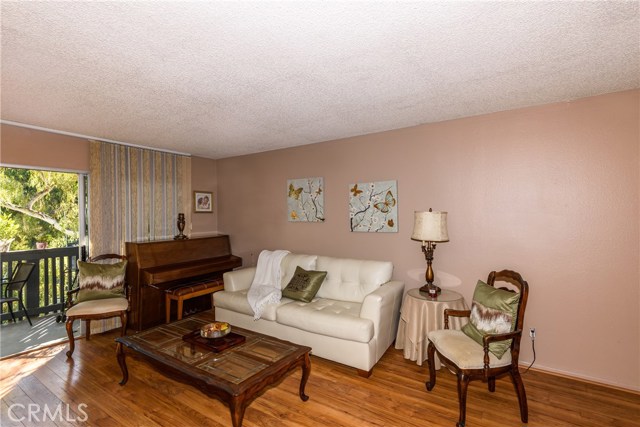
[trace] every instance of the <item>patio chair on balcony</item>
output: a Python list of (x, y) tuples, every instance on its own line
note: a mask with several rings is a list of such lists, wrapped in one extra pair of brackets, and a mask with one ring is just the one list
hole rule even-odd
[(14, 322), (16, 321), (12, 306), (16, 301), (25, 314), (30, 325), (33, 326), (24, 302), (24, 289), (35, 267), (35, 263), (31, 262), (20, 262), (17, 266), (12, 278), (6, 281), (2, 281), (2, 285), (6, 287), (0, 298), (0, 306), (5, 303), (7, 303), (10, 314)]
[(85, 329), (86, 341), (90, 340), (90, 324), (91, 320), (105, 319), (119, 317), (122, 323), (121, 333), (124, 337), (126, 332), (128, 303), (125, 280), (126, 264), (126, 257), (114, 254), (106, 254), (90, 258), (88, 262), (79, 261), (78, 286), (68, 291), (67, 295), (66, 328), (70, 346), (67, 357), (71, 358), (75, 347), (73, 331), (73, 322), (77, 319), (85, 321)]

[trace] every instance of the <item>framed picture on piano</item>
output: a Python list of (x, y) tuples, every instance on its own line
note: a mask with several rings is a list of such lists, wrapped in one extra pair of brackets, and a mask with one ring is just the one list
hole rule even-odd
[(213, 211), (212, 207), (213, 203), (212, 192), (202, 191), (193, 191), (194, 195), (193, 204), (195, 213), (212, 213)]

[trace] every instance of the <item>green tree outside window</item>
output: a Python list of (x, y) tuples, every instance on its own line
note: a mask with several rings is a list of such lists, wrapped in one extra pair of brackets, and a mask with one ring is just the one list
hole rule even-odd
[(0, 245), (9, 242), (11, 250), (22, 250), (35, 249), (38, 242), (42, 242), (51, 248), (76, 245), (79, 239), (78, 224), (78, 174), (0, 167)]

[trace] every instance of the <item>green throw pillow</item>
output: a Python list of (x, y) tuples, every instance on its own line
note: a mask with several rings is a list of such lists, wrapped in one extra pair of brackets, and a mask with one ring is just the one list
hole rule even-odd
[(327, 271), (309, 271), (305, 270), (299, 266), (297, 266), (293, 276), (288, 284), (282, 291), (282, 296), (292, 299), (310, 303), (315, 296), (323, 282), (327, 274)]
[[(500, 289), (495, 288), (479, 280), (474, 293), (471, 309), (470, 321), (461, 329), (464, 333), (482, 345), (483, 343), (483, 336), (487, 334), (496, 334), (514, 331), (520, 294)], [(511, 340), (490, 343), (489, 350), (497, 357), (501, 359), (504, 354), (511, 346)]]
[(103, 264), (78, 261), (79, 273), (79, 283), (78, 302), (124, 296), (124, 286), (127, 261), (123, 261), (111, 264)]

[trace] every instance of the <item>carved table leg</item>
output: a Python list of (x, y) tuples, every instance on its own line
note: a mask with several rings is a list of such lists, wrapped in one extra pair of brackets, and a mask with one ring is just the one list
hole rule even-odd
[(125, 359), (125, 355), (124, 348), (122, 343), (118, 342), (116, 346), (116, 352), (118, 363), (120, 367), (123, 374), (123, 379), (118, 383), (122, 386), (126, 384), (128, 380), (128, 372)]
[(239, 396), (233, 396), (229, 402), (229, 406), (231, 414), (232, 422), (233, 427), (241, 427), (246, 407), (244, 401), (245, 395), (241, 395)]
[(302, 375), (299, 392), (300, 397), (302, 401), (306, 401), (310, 398), (304, 392), (306, 384), (310, 374), (311, 368), (309, 353), (307, 352), (304, 356), (304, 362), (302, 366)]

